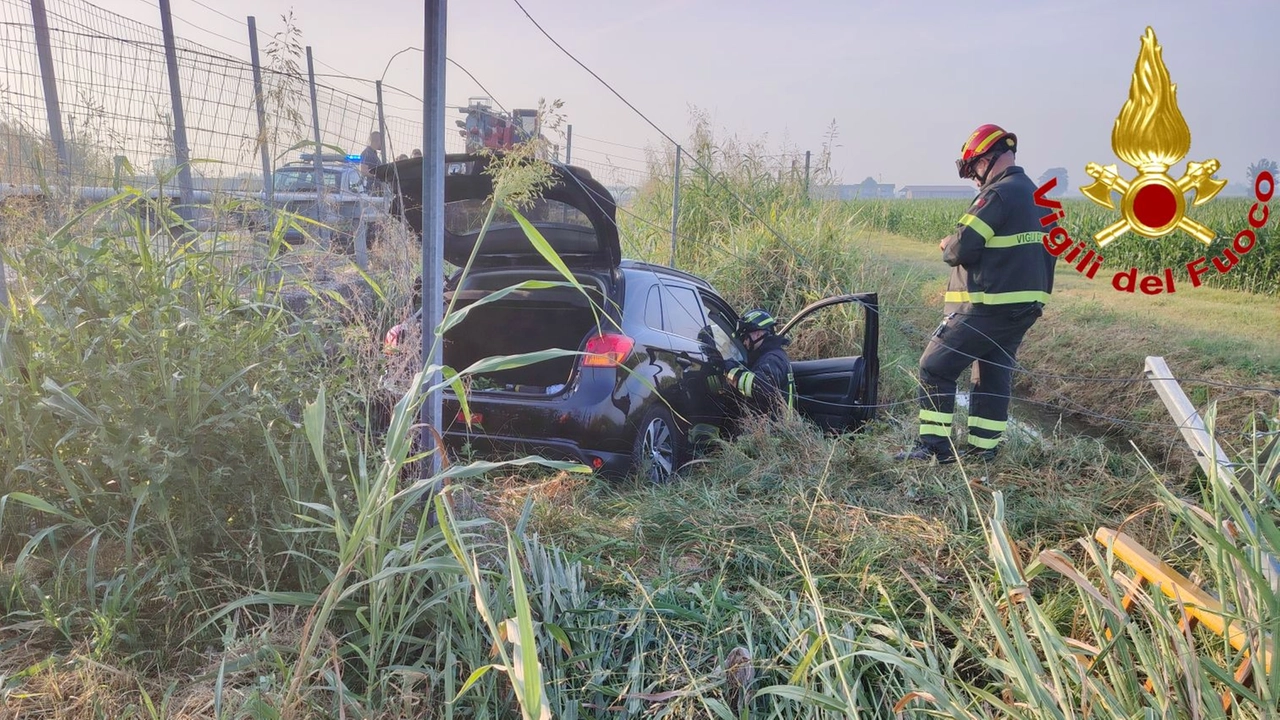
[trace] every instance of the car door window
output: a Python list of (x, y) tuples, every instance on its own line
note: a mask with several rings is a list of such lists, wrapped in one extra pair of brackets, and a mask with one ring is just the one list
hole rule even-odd
[(704, 298), (713, 343), (723, 359), (733, 359), (742, 362), (746, 362), (747, 354), (745, 348), (737, 338), (735, 333), (736, 323), (730, 319), (727, 311), (709, 298)]
[(698, 296), (692, 289), (664, 283), (663, 287), (666, 291), (663, 296), (663, 318), (666, 332), (695, 341), (706, 326)]

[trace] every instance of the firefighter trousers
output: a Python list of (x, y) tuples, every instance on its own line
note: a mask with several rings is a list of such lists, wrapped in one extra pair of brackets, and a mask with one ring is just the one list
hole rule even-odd
[(930, 339), (919, 363), (919, 442), (937, 453), (952, 455), (951, 435), (956, 399), (957, 379), (966, 368), (973, 365), (968, 421), (968, 445), (980, 451), (996, 450), (1007, 427), (1012, 377), (1017, 352), (1026, 333), (1042, 314), (1042, 306), (1034, 304), (1014, 310), (1001, 310), (988, 314), (949, 314), (941, 323)]

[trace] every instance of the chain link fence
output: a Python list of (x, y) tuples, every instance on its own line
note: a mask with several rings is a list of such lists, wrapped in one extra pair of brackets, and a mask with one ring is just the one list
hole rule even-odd
[[(171, 175), (181, 156), (160, 11), (154, 25), (143, 24), (80, 0), (0, 0), (0, 47), (6, 60), (0, 74), (0, 181), (10, 194), (49, 183), (59, 169), (59, 140), (65, 147), (64, 183), (74, 187), (152, 186)], [(299, 33), (287, 18), (284, 31), (257, 38), (265, 122), (258, 124), (249, 25), (244, 23), (243, 57), (236, 57), (175, 36), (174, 53), (194, 191), (261, 191), (264, 181), (260, 149), (265, 144), (273, 168), (313, 149), (316, 135), (311, 98), (311, 81)], [(409, 92), (384, 85), (379, 113), (379, 82), (340, 74), (315, 56), (314, 111), (324, 152), (361, 153), (371, 132), (385, 123), (384, 161), (409, 154), (422, 143), (422, 100)], [(48, 66), (43, 68), (40, 57), (41, 9), (47, 24)], [(448, 151), (462, 151), (462, 138), (447, 136)]]

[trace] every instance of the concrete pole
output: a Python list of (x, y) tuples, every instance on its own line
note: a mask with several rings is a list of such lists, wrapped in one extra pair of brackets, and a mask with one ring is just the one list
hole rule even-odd
[(179, 76), (179, 70), (176, 54), (176, 46), (169, 0), (159, 0), (171, 100), (173, 110), (175, 157), (178, 164), (178, 179), (180, 196), (183, 207), (179, 212), (180, 216), (189, 221), (194, 217), (192, 203), (193, 187), (190, 164), (189, 145), (187, 139)]
[(59, 99), (44, 0), (30, 0), (39, 61), (50, 138), (55, 148), (58, 160), (58, 170), (65, 180), (69, 180), (70, 168), (70, 157), (63, 133)]
[[(248, 25), (257, 117), (259, 136), (258, 142), (260, 150), (264, 187), (264, 199), (268, 208), (273, 207), (273, 195), (272, 166), (268, 138), (264, 91), (263, 86), (255, 16), (248, 16)], [(274, 218), (274, 212), (268, 216)]]
[[(325, 219), (324, 207), (326, 198), (322, 155), (323, 151), (318, 109), (317, 88), (315, 78), (313, 56), (311, 46), (306, 46), (306, 55), (310, 92), (315, 148), (313, 163), (316, 183), (317, 201), (317, 215), (316, 220), (323, 223)], [(320, 232), (321, 236), (326, 242), (329, 238), (329, 232), (321, 227)]]
[(675, 268), (677, 245), (677, 236), (679, 205), (682, 151), (681, 147), (677, 144), (675, 157), (673, 191), (671, 235), (671, 244), (670, 267)]
[[(424, 100), (422, 188), (422, 361), (424, 367), (442, 365), (442, 339), (438, 343), (435, 334), (441, 322), (444, 307), (443, 290), (443, 272), (445, 149), (445, 78), (447, 11), (447, 0), (425, 0), (424, 47)], [(421, 406), (421, 451), (434, 447), (433, 428), (443, 434), (441, 394), (433, 391)], [(442, 466), (440, 453), (431, 454), (430, 473), (437, 476)], [(441, 373), (435, 369), (424, 378), (429, 387), (440, 383)]]
[(565, 149), (565, 156), (564, 165), (571, 165), (572, 136), (572, 124), (568, 124), (567, 129)]
[(805, 179), (804, 183), (805, 199), (809, 199), (811, 158), (811, 151), (807, 150), (805, 154)]
[(387, 133), (383, 97), (383, 89), (381, 80), (375, 81), (378, 129), (383, 141), (382, 162), (391, 162), (395, 159), (392, 154), (393, 148)]

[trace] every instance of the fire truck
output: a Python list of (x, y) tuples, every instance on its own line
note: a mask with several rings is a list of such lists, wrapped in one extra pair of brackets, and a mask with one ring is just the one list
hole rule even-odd
[(517, 145), (542, 137), (537, 109), (517, 109), (509, 113), (494, 109), (491, 98), (481, 96), (470, 98), (466, 107), (458, 109), (466, 118), (455, 122), (465, 140), (467, 153), (473, 153), (483, 148), (498, 150), (511, 150)]

